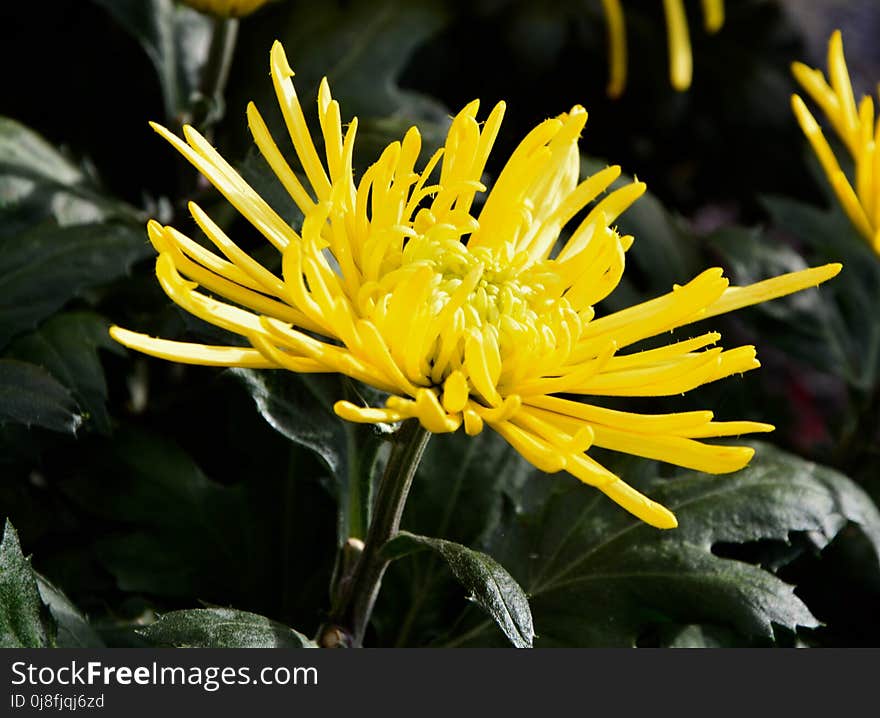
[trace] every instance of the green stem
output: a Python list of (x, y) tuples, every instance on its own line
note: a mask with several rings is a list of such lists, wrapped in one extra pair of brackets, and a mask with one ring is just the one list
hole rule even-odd
[(225, 18), (219, 17), (214, 20), (208, 54), (199, 83), (198, 95), (191, 109), (191, 123), (202, 132), (222, 118), (224, 106), (224, 95), (235, 50), (238, 26), (238, 20), (234, 18)]
[(360, 647), (368, 624), (388, 561), (382, 554), (382, 547), (398, 533), (401, 518), (412, 481), (430, 435), (415, 418), (404, 422), (397, 431), (384, 473), (378, 487), (372, 518), (360, 557), (350, 579), (346, 581), (335, 600), (327, 623), (319, 633), (320, 645)]
[[(193, 126), (211, 142), (212, 136), (211, 129), (223, 116), (225, 104), (224, 94), (235, 50), (238, 26), (238, 19), (217, 17), (213, 20), (207, 57), (201, 69), (198, 88), (186, 98), (180, 98), (181, 108), (174, 122)], [(193, 171), (186, 163), (177, 163), (178, 170), (177, 187), (177, 197), (170, 223), (174, 224), (182, 217), (188, 218), (190, 213), (187, 207), (187, 199), (197, 199), (205, 186), (198, 173)]]

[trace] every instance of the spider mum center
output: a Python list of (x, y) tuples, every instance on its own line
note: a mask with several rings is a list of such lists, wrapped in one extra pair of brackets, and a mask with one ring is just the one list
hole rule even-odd
[(410, 242), (404, 259), (429, 266), (434, 270), (430, 298), (432, 313), (437, 314), (455, 300), (460, 304), (460, 315), (466, 328), (480, 328), (490, 325), (498, 326), (512, 322), (531, 325), (538, 321), (542, 306), (542, 295), (546, 294), (544, 286), (531, 283), (523, 271), (526, 259), (524, 255), (500, 257), (487, 248), (478, 248), (471, 252), (460, 242), (451, 240), (432, 247), (420, 247), (418, 241)]
[[(420, 351), (426, 376), (433, 382), (441, 382), (453, 371), (462, 368), (467, 341), (473, 336), (486, 346), (502, 368), (516, 357), (528, 356), (535, 359), (559, 352), (567, 353), (580, 331), (580, 320), (562, 294), (564, 288), (560, 276), (553, 270), (552, 262), (532, 261), (525, 252), (516, 252), (510, 243), (497, 250), (479, 246), (472, 249), (458, 239), (437, 239), (420, 235), (409, 239), (403, 248), (398, 267), (386, 276), (396, 287), (408, 280), (421, 285), (419, 306), (411, 306), (410, 311), (419, 314), (428, 330)], [(415, 342), (419, 339), (413, 334), (404, 340)]]

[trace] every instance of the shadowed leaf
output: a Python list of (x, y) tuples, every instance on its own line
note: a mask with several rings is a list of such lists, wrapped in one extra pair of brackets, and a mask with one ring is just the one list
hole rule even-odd
[(414, 551), (430, 549), (437, 553), (446, 563), (459, 583), (470, 592), (471, 599), (490, 615), (514, 646), (518, 648), (532, 648), (534, 636), (534, 628), (527, 597), (521, 588), (505, 569), (489, 556), (449, 541), (402, 532), (383, 547), (383, 552), (390, 558), (396, 558)]
[(28, 426), (41, 426), (55, 431), (75, 433), (83, 421), (77, 410), (76, 403), (68, 390), (43, 369), (36, 365), (11, 359), (0, 359), (0, 425), (7, 423), (16, 423)]
[(317, 648), (314, 643), (297, 631), (259, 615), (247, 612), (221, 608), (208, 608), (176, 611), (166, 614), (155, 623), (139, 631), (140, 635), (157, 645), (180, 647), (223, 648)]
[(30, 362), (41, 367), (68, 388), (85, 414), (85, 424), (105, 433), (110, 430), (110, 419), (106, 408), (107, 388), (98, 350), (109, 350), (119, 354), (123, 353), (121, 347), (111, 339), (108, 333), (109, 322), (97, 315), (83, 312), (56, 315), (44, 323), (33, 333), (20, 337), (11, 347), (9, 353), (11, 357)]
[(56, 627), (40, 597), (34, 573), (28, 560), (23, 556), (17, 533), (11, 523), (7, 519), (0, 549), (0, 648), (31, 648), (46, 647), (54, 645)]

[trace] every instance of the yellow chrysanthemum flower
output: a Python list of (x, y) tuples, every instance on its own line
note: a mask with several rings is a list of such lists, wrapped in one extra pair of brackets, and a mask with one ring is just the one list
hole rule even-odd
[[(667, 29), (670, 80), (673, 87), (679, 91), (687, 90), (691, 85), (693, 70), (692, 52), (684, 0), (663, 0)], [(611, 97), (619, 97), (625, 89), (627, 70), (627, 47), (624, 15), (621, 0), (602, 0), (607, 29), (610, 73), (607, 91)], [(701, 0), (705, 31), (714, 34), (724, 25), (724, 0)]]
[(667, 295), (600, 317), (593, 307), (618, 285), (632, 237), (619, 235), (610, 225), (646, 188), (640, 181), (628, 184), (602, 197), (561, 243), (560, 232), (620, 176), (620, 167), (611, 166), (580, 182), (578, 138), (588, 116), (581, 106), (536, 126), (513, 152), (477, 213), (475, 197), (487, 189), (480, 181), (506, 107), (499, 102), (480, 126), (476, 100), (454, 117), (444, 146), (419, 171), (420, 134), (414, 126), (356, 181), (351, 166), (357, 118), (343, 131), (339, 106), (324, 79), (318, 94), (323, 160), (307, 127), (281, 44), (271, 50), (271, 77), (306, 184), (290, 166), (253, 103), (247, 109), (250, 128), (261, 153), (305, 216), (299, 233), (286, 223), (192, 127), (184, 127), (185, 142), (157, 124), (153, 127), (176, 147), (281, 254), (281, 273), (274, 273), (248, 255), (197, 205), (189, 204), (193, 218), (220, 254), (208, 250), (174, 228), (149, 222), (149, 237), (159, 253), (155, 271), (169, 298), (194, 315), (245, 338), (251, 347), (211, 346), (162, 340), (114, 327), (111, 335), (122, 344), (154, 356), (194, 364), (342, 373), (390, 394), (384, 407), (367, 407), (340, 400), (334, 408), (339, 417), (356, 422), (396, 422), (415, 417), (428, 431), (480, 433), (488, 424), (537, 468), (550, 473), (566, 470), (655, 527), (675, 527), (675, 517), (585, 454), (591, 444), (713, 473), (738, 470), (752, 458), (751, 447), (709, 445), (699, 440), (773, 429), (769, 425), (745, 421), (715, 422), (711, 410), (648, 416), (596, 406), (563, 396), (669, 396), (759, 366), (752, 346), (723, 351), (714, 332), (644, 351), (623, 352), (630, 346), (683, 325), (819, 284), (839, 272), (840, 264), (805, 270), (744, 287), (730, 287), (719, 269), (709, 269)]
[(270, 2), (270, 0), (181, 0), (184, 4), (202, 12), (224, 17), (240, 17), (248, 15)]
[(846, 64), (840, 31), (835, 31), (829, 40), (828, 57), (829, 86), (821, 70), (810, 68), (802, 63), (793, 63), (792, 70), (799, 83), (823, 112), (852, 157), (855, 165), (855, 188), (840, 167), (828, 142), (814, 117), (798, 94), (792, 95), (792, 107), (802, 129), (809, 140), (836, 195), (852, 223), (876, 251), (880, 253), (880, 130), (880, 118), (876, 123), (873, 98), (865, 94), (857, 106)]

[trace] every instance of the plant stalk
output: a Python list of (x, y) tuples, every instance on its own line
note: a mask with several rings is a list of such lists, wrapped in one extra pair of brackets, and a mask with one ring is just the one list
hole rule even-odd
[(207, 59), (202, 70), (197, 96), (191, 107), (191, 123), (202, 132), (222, 118), (224, 111), (224, 95), (235, 50), (239, 19), (219, 17), (214, 19)]
[(334, 602), (328, 621), (319, 633), (319, 644), (326, 647), (360, 647), (381, 585), (381, 580), (389, 562), (382, 554), (382, 547), (398, 533), (401, 518), (412, 481), (430, 436), (416, 418), (402, 423), (395, 435), (388, 461), (377, 491), (372, 518), (363, 547), (350, 579), (344, 582)]
[[(175, 97), (174, 111), (178, 114), (173, 120), (173, 124), (191, 125), (210, 141), (212, 140), (212, 128), (222, 117), (225, 111), (225, 90), (235, 50), (239, 20), (235, 18), (215, 17), (212, 23), (207, 57), (200, 71), (198, 87), (192, 91), (188, 97)], [(180, 198), (196, 199), (207, 187), (206, 181), (184, 163), (178, 163), (177, 194), (178, 199), (173, 208), (173, 214), (166, 221), (174, 225), (178, 219), (190, 216), (186, 201)]]

